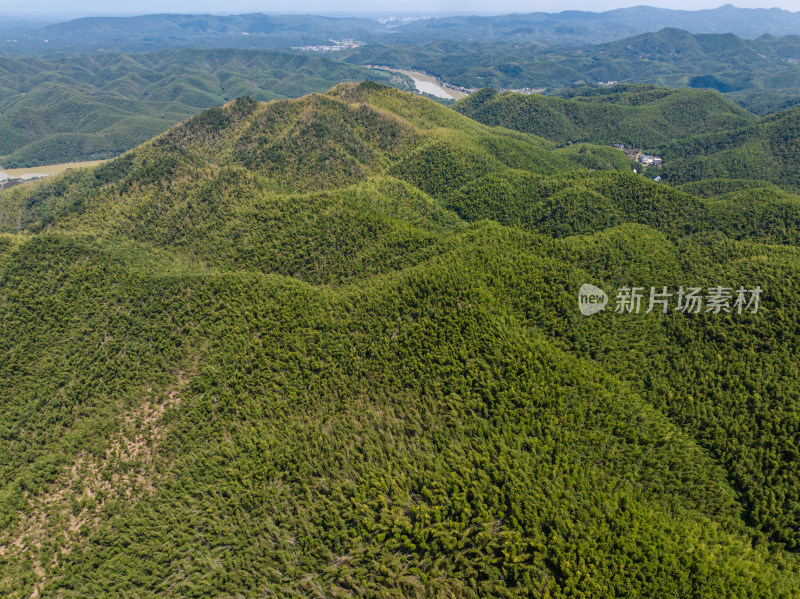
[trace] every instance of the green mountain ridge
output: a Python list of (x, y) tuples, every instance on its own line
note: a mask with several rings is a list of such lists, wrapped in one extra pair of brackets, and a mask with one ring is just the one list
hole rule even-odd
[[(0, 193), (0, 414), (0, 594), (11, 597), (162, 596), (611, 597), (616, 596), (793, 597), (800, 589), (798, 488), (798, 297), (787, 283), (798, 275), (798, 196), (761, 196), (767, 184), (707, 183), (694, 195), (635, 176), (621, 152), (585, 143), (562, 149), (539, 137), (483, 125), (424, 98), (366, 81), (336, 86), (328, 94), (262, 103), (245, 98), (203, 112), (111, 162)], [(576, 292), (587, 281), (608, 291), (626, 285), (761, 285), (762, 309), (756, 314), (579, 314)], [(738, 209), (748, 197), (761, 219)]]
[(752, 123), (757, 119), (716, 92), (688, 90), (669, 90), (652, 86), (631, 86), (619, 85), (601, 90), (577, 88), (569, 98), (555, 98), (537, 94), (527, 95), (510, 93), (498, 94), (492, 89), (481, 90), (458, 102), (454, 107), (459, 112), (490, 126), (502, 126), (538, 135), (558, 144), (585, 141), (610, 145), (620, 143), (639, 148), (654, 148), (679, 138), (730, 129)]

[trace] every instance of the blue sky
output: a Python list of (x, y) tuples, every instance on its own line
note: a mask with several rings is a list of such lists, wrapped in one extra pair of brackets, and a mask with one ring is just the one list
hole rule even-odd
[[(161, 12), (232, 14), (249, 12), (330, 14), (334, 12), (343, 13), (397, 14), (404, 13), (422, 13), (429, 14), (440, 12), (463, 14), (475, 14), (575, 10), (601, 11), (640, 4), (646, 4), (665, 8), (693, 10), (720, 6), (725, 0), (652, 0), (648, 1), (612, 0), (432, 0), (339, 0), (335, 2), (324, 0), (140, 0), (128, 5), (100, 0), (0, 0), (0, 14), (9, 15), (73, 16), (92, 14), (141, 14)], [(757, 8), (779, 7), (787, 10), (800, 11), (800, 0), (735, 0), (733, 4), (740, 7)]]

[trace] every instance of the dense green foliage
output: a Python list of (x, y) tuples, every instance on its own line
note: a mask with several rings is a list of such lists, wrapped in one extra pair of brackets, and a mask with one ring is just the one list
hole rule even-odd
[[(712, 181), (679, 190), (633, 175), (621, 151), (586, 144), (560, 150), (542, 138), (484, 125), (423, 98), (368, 82), (339, 85), (327, 94), (265, 104), (243, 99), (211, 109), (107, 164), (0, 193), (0, 433), (0, 595), (12, 597), (166, 596), (395, 597), (795, 597), (800, 590), (799, 298), (791, 283), (800, 276), (800, 198), (762, 183)], [(760, 285), (765, 291), (757, 314), (599, 314), (586, 318), (577, 311), (576, 290), (587, 281), (610, 291), (624, 285)]]
[(800, 148), (800, 108), (796, 107), (768, 117), (748, 126), (690, 137), (663, 146), (665, 160), (664, 177), (675, 183), (686, 183), (702, 179), (725, 178), (738, 179), (755, 178), (771, 182), (792, 190), (800, 190), (800, 176), (796, 164), (796, 157)]
[(11, 168), (113, 157), (157, 135), (176, 123), (205, 109), (245, 95), (261, 100), (297, 97), (313, 91), (325, 91), (340, 81), (371, 79), (387, 82), (394, 78), (402, 86), (402, 78), (317, 57), (266, 51), (230, 50), (181, 50), (137, 55), (105, 53), (71, 58), (11, 58), (0, 61), (0, 166)]
[(537, 135), (560, 144), (584, 141), (607, 144), (622, 143), (639, 148), (652, 148), (686, 136), (720, 131), (749, 124), (756, 118), (714, 91), (669, 90), (652, 86), (620, 86), (602, 89), (605, 93), (593, 93), (597, 88), (585, 88), (586, 95), (573, 95), (570, 99), (549, 97), (537, 94), (529, 95), (510, 93), (498, 94), (492, 89), (483, 89), (458, 102), (454, 107), (457, 111), (490, 126), (501, 126)]

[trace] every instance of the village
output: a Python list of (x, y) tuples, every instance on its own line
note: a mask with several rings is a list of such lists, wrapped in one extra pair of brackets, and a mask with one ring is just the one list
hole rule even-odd
[[(639, 149), (619, 143), (615, 143), (613, 147), (622, 150), (630, 159), (634, 160), (646, 168), (651, 166), (656, 167), (663, 167), (663, 158), (654, 154), (648, 154)], [(657, 175), (652, 179), (657, 182), (661, 181), (661, 175)], [(634, 169), (634, 173), (639, 173), (638, 169)]]
[(663, 165), (663, 161), (662, 157), (652, 154), (647, 154), (639, 149), (619, 143), (616, 143), (612, 146), (621, 150), (630, 158), (638, 162), (644, 166), (655, 166), (659, 167)]

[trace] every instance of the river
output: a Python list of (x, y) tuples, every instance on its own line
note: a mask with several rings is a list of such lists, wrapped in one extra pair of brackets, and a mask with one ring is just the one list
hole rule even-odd
[(467, 96), (468, 94), (443, 87), (437, 83), (435, 78), (422, 72), (384, 67), (375, 67), (383, 70), (390, 71), (402, 74), (412, 79), (417, 89), (422, 92), (444, 99), (459, 99)]

